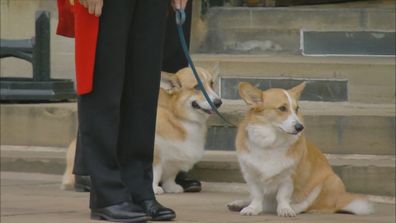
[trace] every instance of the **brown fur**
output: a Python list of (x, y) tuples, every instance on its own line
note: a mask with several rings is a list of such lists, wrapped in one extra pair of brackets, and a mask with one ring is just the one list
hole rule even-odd
[[(317, 187), (322, 187), (318, 196), (306, 211), (311, 212), (327, 212), (331, 213), (343, 211), (346, 206), (356, 199), (367, 200), (365, 196), (358, 195), (347, 193), (344, 185), (342, 181), (333, 171), (328, 161), (319, 149), (313, 144), (306, 139), (302, 132), (297, 140), (287, 151), (287, 155), (296, 161), (292, 177), (294, 186), (294, 190), (292, 198), (292, 203), (298, 203), (304, 201), (311, 192)], [(248, 140), (246, 129), (249, 124), (265, 124), (278, 121), (286, 120), (290, 112), (279, 112), (277, 108), (283, 105), (287, 106), (288, 99), (281, 89), (271, 89), (263, 91), (247, 83), (240, 83), (240, 95), (250, 107), (243, 121), (240, 123), (236, 140), (237, 152), (241, 154), (250, 152), (246, 145)], [(302, 84), (288, 91), (294, 102), (289, 110), (298, 108), (297, 102), (306, 84)], [(301, 112), (297, 112), (297, 116), (302, 120)]]

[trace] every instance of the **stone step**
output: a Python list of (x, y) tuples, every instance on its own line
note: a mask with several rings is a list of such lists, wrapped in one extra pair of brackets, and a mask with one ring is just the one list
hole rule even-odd
[[(333, 155), (326, 155), (335, 172), (344, 182), (348, 191), (356, 193), (391, 196), (395, 196), (395, 188), (394, 184), (395, 180), (395, 156), (359, 155)], [(205, 181), (214, 182), (244, 182), (244, 181), (239, 169), (239, 164), (237, 160), (235, 152), (213, 151), (205, 153), (203, 160), (196, 164), (192, 171), (190, 172), (192, 177)]]
[[(395, 104), (366, 104), (338, 102), (306, 102), (302, 101), (300, 106), (305, 118), (307, 137), (317, 144), (326, 153), (357, 154), (390, 155), (395, 155)], [(47, 146), (66, 147), (76, 135), (77, 124), (76, 103), (55, 103), (53, 104), (27, 104), (21, 105), (5, 104), (1, 105), (1, 144), (8, 145)], [(208, 120), (209, 129), (206, 148), (210, 150), (234, 150), (235, 128), (228, 128), (217, 116), (213, 116)], [(225, 100), (220, 110), (230, 122), (237, 124), (243, 116), (247, 108), (241, 100)]]
[[(345, 7), (341, 4), (336, 7), (332, 7), (327, 5), (317, 6), (290, 7), (282, 8), (265, 8), (261, 7), (257, 8), (235, 7), (212, 7), (207, 10), (207, 13), (201, 16), (203, 22), (201, 26), (197, 26), (197, 30), (193, 30), (193, 35), (198, 36), (199, 41), (193, 43), (192, 52), (197, 53), (218, 53), (239, 54), (243, 53), (258, 54), (278, 53), (300, 54), (301, 40), (300, 32), (303, 30), (314, 31), (346, 31), (351, 33), (363, 31), (378, 32), (395, 32), (395, 16), (394, 5), (390, 4), (378, 4), (380, 7), (370, 7), (363, 5), (359, 5), (355, 7)], [(205, 30), (205, 35), (202, 35), (202, 30)], [(364, 44), (359, 47), (365, 47)]]
[(221, 98), (225, 99), (236, 100), (240, 99), (238, 88), (240, 82), (248, 82), (262, 89), (277, 88), (289, 89), (305, 81), (306, 81), (306, 86), (301, 95), (301, 100), (311, 101), (334, 102), (348, 101), (348, 79), (332, 79), (302, 78), (295, 78), (279, 77), (275, 78), (267, 77), (237, 77), (221, 76), (219, 80), (219, 91)]
[[(376, 195), (395, 196), (395, 190), (394, 186), (395, 178), (395, 156), (361, 155), (332, 155), (327, 155), (327, 156), (334, 170), (344, 181), (348, 190), (352, 192)], [(1, 145), (1, 171), (30, 172), (56, 174), (63, 174), (65, 163), (65, 148), (41, 147), (15, 146)], [(207, 151), (202, 161), (195, 165), (191, 172), (191, 176), (203, 181), (212, 182), (217, 182), (240, 183), (244, 182), (240, 172), (235, 152), (213, 151)]]
[[(329, 97), (321, 93), (332, 94), (338, 94), (335, 101), (346, 100), (350, 102), (360, 102), (373, 104), (380, 103), (395, 103), (395, 79), (396, 67), (394, 58), (362, 57), (310, 57), (287, 55), (247, 55), (243, 54), (237, 55), (215, 54), (193, 54), (193, 61), (198, 65), (210, 67), (217, 63), (220, 70), (220, 74), (218, 78), (219, 84), (218, 88), (222, 98), (233, 99), (238, 99), (236, 94), (239, 81), (247, 81), (259, 84), (268, 80), (280, 80), (289, 84), (296, 80), (312, 80), (310, 86), (317, 89), (313, 94)], [(333, 92), (328, 92), (331, 87)], [(333, 82), (334, 86), (330, 87)]]
[(302, 30), (300, 38), (300, 48), (303, 55), (310, 56), (387, 56), (393, 57), (396, 55), (395, 50), (395, 32), (364, 31), (356, 31), (352, 32), (348, 31), (308, 31)]
[(76, 103), (46, 103), (42, 104), (2, 104), (0, 107), (0, 125), (1, 145), (23, 145), (40, 146), (65, 147), (76, 137), (77, 121)]
[[(305, 127), (305, 133), (307, 137), (320, 147), (320, 149), (326, 153), (341, 154), (361, 154), (384, 155), (395, 155), (395, 104), (367, 104), (336, 102), (316, 102), (300, 101), (301, 112), (304, 117)], [(234, 141), (236, 132), (236, 128), (229, 127), (218, 117), (213, 115), (209, 120), (209, 129), (206, 148), (209, 150), (234, 150), (235, 146)], [(230, 122), (237, 124), (243, 117), (248, 108), (242, 100), (225, 100), (223, 105), (220, 110)]]
[(53, 174), (63, 174), (66, 164), (65, 160), (66, 156), (66, 147), (50, 147), (28, 146), (18, 146), (0, 145), (1, 159), (1, 171), (28, 172), (40, 173)]

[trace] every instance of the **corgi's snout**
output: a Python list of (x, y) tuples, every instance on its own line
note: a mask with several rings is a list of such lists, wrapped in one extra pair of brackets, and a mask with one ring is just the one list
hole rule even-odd
[(217, 109), (218, 108), (222, 105), (222, 100), (217, 98), (213, 101), (213, 103)]
[(296, 123), (295, 125), (295, 129), (297, 132), (297, 133), (301, 132), (304, 128), (304, 126), (300, 123)]

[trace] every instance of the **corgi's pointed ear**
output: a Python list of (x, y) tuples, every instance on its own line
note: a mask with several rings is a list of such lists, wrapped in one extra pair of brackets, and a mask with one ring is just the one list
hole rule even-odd
[(299, 100), (302, 93), (306, 85), (306, 82), (305, 81), (300, 84), (290, 89), (289, 90), (290, 94), (297, 100)]
[(161, 76), (160, 87), (165, 90), (169, 93), (172, 93), (178, 91), (181, 87), (179, 80), (175, 74), (165, 72), (161, 72)]
[(249, 83), (245, 82), (241, 82), (240, 84), (239, 82), (239, 93), (241, 97), (248, 105), (252, 107), (256, 107), (261, 104), (263, 103), (262, 90), (254, 86)]

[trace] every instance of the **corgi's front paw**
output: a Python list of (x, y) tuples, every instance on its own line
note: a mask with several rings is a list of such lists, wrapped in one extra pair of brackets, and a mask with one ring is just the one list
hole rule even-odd
[(153, 190), (156, 195), (164, 194), (164, 191), (162, 187), (158, 186), (153, 186)]
[(180, 193), (184, 192), (184, 191), (183, 187), (182, 187), (174, 182), (166, 182), (168, 183), (163, 183), (162, 187), (165, 192), (168, 193)]
[(249, 206), (246, 207), (241, 210), (240, 213), (241, 215), (250, 216), (257, 215), (261, 213), (263, 211), (260, 208), (249, 205)]
[(296, 216), (296, 212), (289, 206), (290, 207), (283, 206), (285, 207), (279, 207), (277, 208), (277, 212), (278, 216), (283, 217), (294, 217)]

